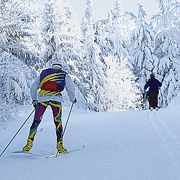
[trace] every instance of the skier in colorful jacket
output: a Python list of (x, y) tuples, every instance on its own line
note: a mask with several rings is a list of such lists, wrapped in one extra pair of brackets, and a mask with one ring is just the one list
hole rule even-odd
[(38, 127), (41, 121), (43, 115), (47, 107), (50, 106), (52, 110), (54, 119), (54, 123), (56, 127), (57, 145), (57, 152), (59, 153), (63, 153), (67, 151), (67, 150), (63, 145), (63, 140), (62, 136), (63, 130), (61, 118), (62, 112), (62, 107), (61, 102), (63, 102), (62, 92), (65, 88), (67, 92), (71, 102), (76, 103), (77, 101), (75, 95), (75, 88), (73, 83), (68, 73), (63, 70), (62, 71), (62, 66), (58, 63), (54, 63), (51, 68), (46, 69), (42, 71), (33, 84), (31, 88), (31, 96), (35, 110), (34, 120), (30, 128), (29, 137), (28, 135), (27, 143), (23, 148), (24, 153), (25, 152), (29, 152), (33, 145), (34, 138), (36, 134), (37, 130)]
[(162, 83), (158, 80), (156, 79), (154, 74), (152, 74), (151, 73), (150, 78), (147, 82), (144, 87), (144, 89), (145, 91), (148, 87), (149, 89), (147, 95), (149, 103), (149, 109), (154, 109), (158, 108), (158, 97), (159, 89), (162, 85)]

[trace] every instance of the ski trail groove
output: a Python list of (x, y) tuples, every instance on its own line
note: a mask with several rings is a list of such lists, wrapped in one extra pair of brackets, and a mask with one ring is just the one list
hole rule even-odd
[(177, 180), (180, 180), (179, 171), (180, 173), (180, 154), (179, 147), (175, 141), (174, 137), (166, 130), (168, 129), (164, 127), (160, 121), (160, 116), (159, 118), (157, 114), (158, 112), (153, 111), (149, 113), (149, 119), (151, 123), (153, 128), (157, 134), (159, 136), (163, 146), (168, 155), (169, 160), (171, 164), (172, 169)]
[(177, 147), (179, 152), (180, 152), (180, 144), (178, 143), (179, 141), (174, 134), (167, 126), (166, 124), (165, 126), (165, 124), (161, 119), (158, 112), (157, 111), (156, 116), (158, 121), (167, 133), (172, 139), (174, 143)]

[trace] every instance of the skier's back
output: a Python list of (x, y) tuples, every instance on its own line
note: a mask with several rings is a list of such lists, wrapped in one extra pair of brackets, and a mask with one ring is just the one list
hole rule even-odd
[(150, 78), (147, 82), (144, 87), (144, 91), (145, 90), (148, 88), (149, 88), (148, 93), (149, 108), (153, 108), (154, 109), (158, 107), (158, 97), (159, 89), (162, 85), (162, 83), (158, 80), (156, 79), (154, 74), (152, 74), (151, 73)]

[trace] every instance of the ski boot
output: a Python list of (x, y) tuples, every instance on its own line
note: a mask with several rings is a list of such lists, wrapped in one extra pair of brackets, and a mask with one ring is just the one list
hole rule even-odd
[(27, 140), (27, 144), (23, 147), (22, 151), (25, 152), (29, 152), (31, 149), (33, 145), (33, 141), (32, 140), (28, 138)]
[(66, 153), (67, 151), (67, 149), (63, 147), (63, 142), (61, 138), (60, 141), (57, 142), (57, 154)]

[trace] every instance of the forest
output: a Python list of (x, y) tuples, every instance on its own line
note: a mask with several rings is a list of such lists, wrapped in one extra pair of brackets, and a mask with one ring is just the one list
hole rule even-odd
[(0, 115), (2, 120), (7, 118), (7, 114), (13, 111), (17, 107), (31, 104), (30, 89), (32, 83), (43, 68), (47, 68), (54, 62), (59, 62), (72, 78), (76, 86), (77, 97), (79, 106), (96, 112), (100, 112), (142, 109), (147, 108), (143, 95), (144, 91), (144, 86), (152, 72), (162, 82), (162, 86), (160, 90), (159, 99), (160, 107), (166, 107), (178, 93), (180, 89), (180, 25), (180, 0), (158, 0), (159, 11), (151, 17), (150, 21), (146, 19), (146, 13), (142, 5), (138, 4), (138, 10), (137, 14), (130, 12), (123, 12), (121, 9), (121, 2), (116, 0), (113, 7), (110, 9), (106, 19), (97, 19), (93, 4), (93, 0), (87, 0), (83, 18), (80, 23), (77, 23), (73, 12), (73, 8), (68, 0), (1, 0), (0, 3), (0, 92)]

